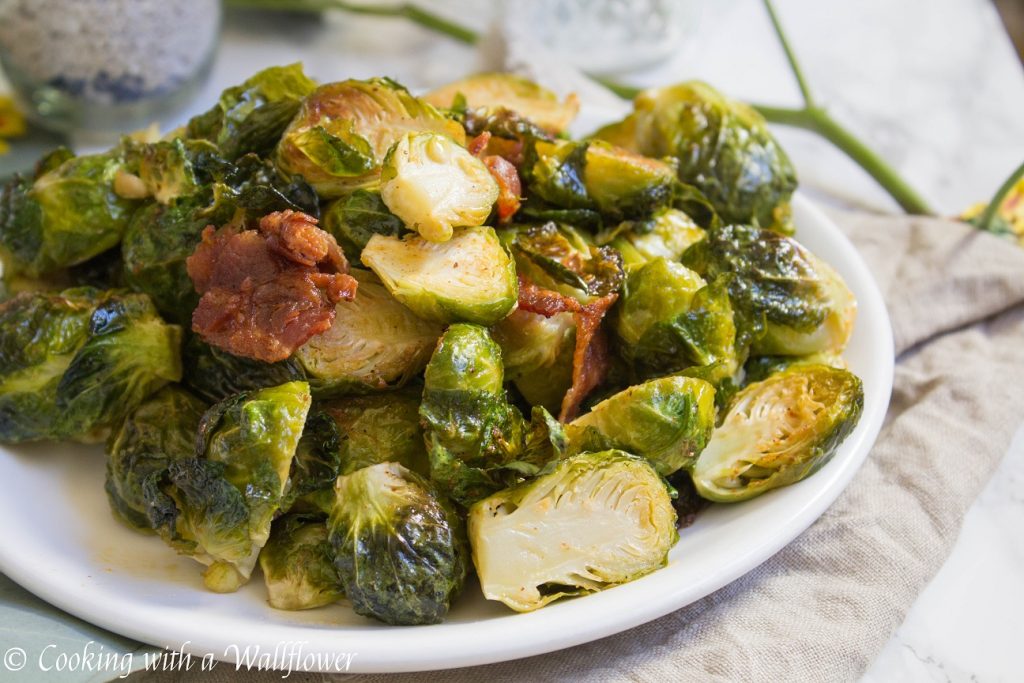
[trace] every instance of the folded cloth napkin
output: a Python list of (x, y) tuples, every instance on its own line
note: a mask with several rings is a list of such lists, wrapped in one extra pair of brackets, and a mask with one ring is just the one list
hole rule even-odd
[[(893, 323), (897, 356), (894, 393), (885, 425), (867, 461), (843, 494), (804, 534), (752, 572), (707, 597), (665, 617), (615, 636), (554, 653), (486, 666), (394, 676), (346, 675), (345, 682), (402, 681), (521, 681), (525, 680), (652, 681), (853, 681), (862, 674), (901, 622), (919, 593), (944, 562), (956, 538), (963, 517), (1004, 454), (1021, 421), (1024, 402), (1024, 249), (955, 221), (832, 212), (870, 266), (884, 294)], [(139, 673), (129, 680), (175, 680), (175, 675)], [(235, 673), (217, 668), (206, 681), (229, 680)], [(277, 680), (280, 674), (253, 673), (246, 680)]]

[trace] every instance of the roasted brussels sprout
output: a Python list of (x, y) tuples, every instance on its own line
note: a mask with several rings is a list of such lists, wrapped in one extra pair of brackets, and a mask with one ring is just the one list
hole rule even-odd
[(119, 244), (131, 215), (140, 202), (120, 197), (114, 190), (115, 179), (124, 162), (119, 149), (107, 153), (67, 158), (36, 176), (32, 181), (17, 176), (5, 186), (0, 194), (0, 254), (5, 279), (15, 275), (39, 276), (83, 262)]
[(768, 130), (763, 117), (747, 105), (725, 97), (706, 84), (698, 82), (686, 82), (674, 86), (645, 90), (634, 100), (634, 111), (625, 121), (600, 130), (593, 136), (652, 157), (673, 157), (678, 163), (678, 177), (682, 182), (693, 185), (705, 195), (724, 223), (747, 223), (778, 230), (790, 231), (790, 198), (797, 185), (795, 172), (787, 156)]
[(634, 268), (658, 257), (677, 262), (689, 247), (704, 238), (706, 232), (696, 224), (693, 219), (684, 212), (674, 208), (665, 208), (656, 212), (650, 219), (625, 222), (617, 226), (610, 238), (609, 244), (620, 253), (627, 267)]
[[(149, 294), (162, 313), (179, 324), (187, 324), (199, 299), (185, 268), (185, 260), (194, 250), (206, 225), (220, 223), (218, 217), (204, 213), (206, 202), (201, 198), (187, 198), (165, 206), (154, 202), (137, 210), (127, 228), (122, 246), (122, 252), (125, 264), (125, 280), (132, 289)], [(231, 207), (230, 214), (219, 217), (226, 222), (235, 208)]]
[(7, 443), (45, 439), (100, 440), (145, 398), (168, 383), (181, 379), (180, 328), (161, 321), (147, 296), (100, 291), (90, 288), (77, 288), (58, 293), (23, 293), (0, 305), (0, 440)]
[(442, 331), (441, 325), (420, 318), (389, 294), (387, 289), (370, 273), (353, 271), (359, 282), (359, 293), (353, 301), (342, 301), (336, 305), (334, 322), (328, 331), (313, 337), (296, 351), (294, 357), (302, 367), (317, 397), (356, 393), (402, 385), (423, 370)]
[(280, 507), (282, 511), (329, 513), (333, 501), (333, 487), (342, 467), (342, 433), (334, 417), (318, 405), (309, 411), (293, 459), (288, 482)]
[(299, 610), (315, 608), (333, 603), (344, 597), (342, 583), (334, 563), (334, 554), (328, 537), (326, 521), (322, 515), (298, 514), (288, 514), (274, 521), (269, 539), (260, 552), (259, 559), (271, 607), (286, 610)]
[(430, 473), (419, 416), (420, 392), (406, 390), (333, 400), (323, 404), (322, 409), (333, 418), (340, 432), (339, 456), (340, 462), (340, 474), (349, 474), (361, 468), (385, 462), (397, 463), (418, 474), (426, 476)]
[(733, 375), (739, 367), (735, 343), (736, 329), (727, 288), (727, 278), (707, 285), (698, 274), (677, 263), (658, 257), (629, 273), (621, 297), (613, 312), (612, 325), (621, 355), (639, 377), (651, 377), (679, 371), (688, 367), (723, 363), (727, 375)]
[(677, 539), (675, 511), (666, 484), (644, 459), (619, 451), (610, 450), (596, 453), (583, 453), (554, 463), (535, 479), (497, 493), (473, 505), (468, 515), (468, 528), (474, 563), (486, 599), (501, 601), (516, 611), (531, 611), (562, 597), (586, 594), (638, 578), (666, 564), (668, 552)]
[(734, 396), (724, 419), (695, 463), (691, 474), (698, 493), (705, 498), (719, 502), (735, 502), (750, 499), (766, 491), (797, 482), (812, 474), (828, 461), (857, 424), (863, 407), (863, 389), (861, 381), (848, 371), (815, 364), (796, 364), (747, 386)]
[(562, 101), (552, 92), (529, 80), (509, 73), (481, 73), (450, 83), (427, 94), (423, 99), (436, 107), (457, 109), (482, 110), (490, 114), (503, 109), (517, 113), (554, 135), (566, 130), (576, 116), (579, 106), (576, 96), (571, 95)]
[(272, 520), (282, 504), (292, 464), (311, 402), (308, 386), (303, 382), (290, 383), (236, 395), (211, 407), (201, 419), (197, 442), (198, 457), (173, 461), (169, 465), (167, 494), (175, 501), (177, 516), (166, 540), (181, 553), (189, 555), (207, 566), (203, 579), (208, 589), (218, 592), (232, 592), (248, 581), (260, 550), (268, 539)]
[(744, 317), (742, 332), (752, 340), (751, 353), (757, 355), (806, 355), (819, 352), (838, 352), (845, 348), (851, 334), (856, 311), (856, 300), (838, 274), (795, 240), (772, 231), (746, 226), (726, 226), (709, 231), (707, 238), (687, 250), (682, 261), (711, 280), (729, 273), (729, 293), (736, 309)]
[(373, 236), (362, 253), (362, 261), (376, 273), (392, 296), (422, 318), (442, 323), (462, 321), (490, 326), (507, 315), (516, 307), (518, 292), (515, 264), (491, 227), (458, 228), (450, 240), (442, 243), (430, 242), (417, 235), (410, 235), (402, 239), (377, 235)]
[(196, 194), (209, 179), (212, 168), (225, 164), (217, 147), (206, 140), (188, 140), (174, 138), (150, 143), (140, 143), (127, 138), (122, 142), (124, 163), (118, 170), (114, 183), (114, 191), (122, 197), (136, 199), (152, 198), (160, 204), (168, 204), (175, 198)]
[(432, 480), (455, 501), (467, 505), (525, 476), (532, 475), (557, 454), (560, 435), (551, 431), (556, 425), (547, 419), (543, 408), (537, 408), (529, 429), (518, 410), (509, 404), (505, 395), (501, 351), (484, 327), (466, 324), (450, 326), (441, 339), (426, 369), (420, 414), (424, 428)]
[(63, 375), (78, 351), (89, 337), (90, 319), (96, 307), (100, 293), (89, 288), (53, 294), (22, 293), (0, 306), (0, 368), (2, 372), (0, 383), (0, 439), (8, 443), (49, 437), (58, 438), (63, 436), (63, 429), (53, 422), (57, 414), (57, 389)]
[(845, 360), (839, 353), (827, 352), (823, 352), (802, 356), (758, 356), (748, 359), (744, 366), (743, 379), (746, 384), (762, 380), (777, 372), (781, 371), (795, 364), (819, 364), (840, 369), (848, 369)]
[(211, 403), (217, 402), (242, 392), (274, 386), (297, 380), (305, 380), (305, 374), (300, 364), (293, 358), (273, 364), (234, 355), (205, 343), (196, 335), (190, 335), (182, 349), (183, 383), (198, 395)]
[(647, 459), (661, 475), (667, 476), (680, 469), (691, 467), (710, 437), (715, 424), (715, 391), (711, 384), (701, 379), (672, 376), (653, 380), (630, 387), (597, 404), (587, 413), (574, 420), (565, 427), (570, 452), (581, 452), (620, 449)]
[(124, 414), (166, 383), (180, 380), (182, 372), (180, 357), (181, 330), (176, 326), (166, 324), (158, 315), (147, 297), (135, 295), (122, 295), (110, 299), (98, 306), (91, 317), (89, 338), (72, 359), (58, 385), (56, 406), (65, 435), (76, 435), (116, 426)]
[(452, 599), (460, 590), (465, 578), (467, 563), (462, 520), (438, 494), (429, 482), (396, 463), (380, 463), (338, 478), (336, 486), (337, 499), (328, 522), (329, 536), (334, 549), (335, 563), (346, 595), (356, 612), (395, 625), (431, 624), (441, 621), (447, 612)]
[(557, 414), (564, 397), (572, 382), (573, 360), (576, 324), (571, 312), (560, 313), (549, 317), (522, 310), (517, 310), (497, 323), (492, 330), (493, 337), (501, 348), (506, 380), (512, 381), (523, 396), (531, 405), (540, 405)]
[(241, 84), (223, 91), (217, 104), (208, 111), (190, 119), (185, 130), (186, 137), (204, 139), (214, 143), (229, 160), (250, 152), (265, 155), (274, 148), (289, 123), (299, 110), (302, 100), (315, 89), (316, 84), (303, 73), (301, 63), (264, 69)]
[(639, 155), (601, 141), (582, 142), (558, 141), (552, 143), (537, 141), (534, 145), (534, 160), (525, 173), (526, 186), (531, 196), (535, 196), (552, 206), (565, 209), (594, 211), (606, 218), (616, 220), (648, 217), (653, 211), (671, 204), (678, 184), (673, 168), (660, 160)]
[(543, 225), (530, 227), (516, 232), (511, 244), (518, 270), (526, 275), (535, 283), (584, 301), (618, 291), (623, 281), (622, 258), (618, 251), (610, 247), (597, 247), (579, 231), (567, 226), (557, 226), (553, 221)]
[(681, 470), (666, 479), (668, 483), (675, 490), (676, 494), (672, 502), (678, 517), (677, 528), (681, 530), (692, 525), (703, 510), (709, 506), (711, 502), (701, 497), (698, 493), (688, 470)]
[(188, 392), (174, 385), (165, 387), (145, 401), (129, 414), (107, 443), (106, 478), (105, 487), (112, 511), (123, 522), (134, 529), (145, 532), (167, 531), (166, 526), (174, 520), (176, 513), (174, 502), (162, 489), (170, 462), (194, 457), (196, 436), (200, 420), (208, 405)]
[(361, 263), (361, 253), (371, 238), (376, 234), (397, 237), (407, 231), (402, 220), (390, 212), (379, 193), (362, 190), (358, 190), (347, 197), (331, 202), (325, 209), (319, 226), (334, 236), (349, 261), (356, 264)]
[(407, 133), (429, 131), (446, 134), (462, 144), (465, 136), (462, 126), (444, 116), (428, 103), (413, 96), (400, 84), (384, 77), (366, 81), (350, 80), (322, 85), (309, 95), (283, 135), (275, 153), (276, 162), (285, 172), (301, 174), (324, 199), (342, 197), (360, 188), (373, 189), (379, 185), (381, 164), (389, 148)]
[[(41, 286), (35, 289), (51, 289), (55, 291), (72, 287), (91, 287), (102, 290), (119, 289), (125, 288), (124, 265), (120, 246), (106, 251), (82, 263), (67, 269), (63, 274), (54, 273), (44, 276), (40, 282)], [(60, 285), (65, 281), (64, 274), (71, 285)]]
[(441, 338), (427, 366), (420, 415), (424, 426), (432, 479), (454, 500), (464, 504), (472, 502), (503, 486), (492, 473), (508, 460), (521, 431), (517, 412), (508, 404), (504, 391), (501, 351), (484, 327), (456, 323), (450, 327)]
[(381, 174), (381, 197), (392, 213), (402, 219), (406, 226), (428, 240), (438, 242), (450, 240), (454, 227), (472, 227), (482, 225), (490, 214), (499, 194), (499, 186), (484, 163), (451, 138), (437, 132), (407, 133), (391, 147), (384, 159)]

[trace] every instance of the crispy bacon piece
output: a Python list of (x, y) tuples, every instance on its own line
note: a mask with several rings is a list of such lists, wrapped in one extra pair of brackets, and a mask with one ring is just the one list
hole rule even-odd
[(506, 224), (519, 209), (521, 204), (522, 185), (515, 165), (507, 159), (497, 154), (486, 154), (492, 140), (491, 134), (485, 131), (470, 141), (467, 148), (470, 153), (481, 159), (499, 186), (499, 197), (497, 203), (497, 207), (499, 223)]
[(612, 293), (585, 306), (581, 312), (574, 314), (576, 325), (576, 339), (574, 351), (572, 383), (569, 390), (563, 400), (559, 417), (562, 422), (568, 422), (578, 416), (580, 406), (588, 394), (603, 382), (608, 372), (610, 361), (607, 337), (600, 324), (605, 314), (618, 297), (618, 293)]
[(467, 149), (473, 156), (480, 157), (485, 152), (492, 137), (489, 132), (485, 131), (468, 142)]
[(572, 383), (562, 402), (559, 420), (563, 422), (572, 421), (578, 414), (580, 405), (587, 395), (605, 379), (609, 365), (609, 350), (606, 336), (600, 325), (606, 313), (618, 298), (618, 293), (611, 293), (583, 306), (576, 299), (540, 287), (520, 275), (519, 280), (519, 309), (549, 317), (565, 312), (572, 312), (576, 328), (575, 345), (573, 359)]
[(269, 214), (261, 219), (258, 230), (240, 230), (232, 225), (218, 229), (207, 225), (202, 234), (202, 241), (185, 263), (195, 288), (202, 296), (192, 318), (192, 329), (206, 341), (235, 355), (270, 362), (284, 360), (311, 337), (327, 331), (333, 322), (336, 302), (355, 298), (357, 282), (347, 274), (348, 264), (333, 237), (318, 228), (316, 219), (300, 212), (286, 211)]

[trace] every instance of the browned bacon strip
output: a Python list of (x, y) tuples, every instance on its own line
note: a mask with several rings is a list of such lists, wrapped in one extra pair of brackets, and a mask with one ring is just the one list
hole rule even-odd
[(519, 309), (549, 317), (564, 312), (572, 312), (576, 328), (575, 345), (573, 359), (572, 383), (569, 390), (563, 398), (559, 420), (563, 422), (571, 421), (578, 415), (580, 406), (587, 395), (603, 381), (607, 374), (609, 363), (609, 353), (607, 339), (600, 326), (604, 316), (617, 299), (618, 293), (612, 293), (584, 305), (573, 298), (540, 287), (520, 275), (519, 280)]
[(496, 181), (499, 187), (499, 197), (497, 203), (498, 219), (501, 224), (507, 223), (519, 209), (521, 204), (522, 185), (516, 168), (513, 163), (499, 155), (486, 153), (492, 138), (490, 133), (485, 131), (469, 142), (468, 147), (469, 152), (481, 159)]
[(187, 261), (187, 269), (196, 289), (202, 296), (192, 318), (192, 329), (206, 341), (233, 354), (269, 362), (281, 361), (314, 335), (327, 331), (333, 322), (336, 302), (355, 298), (357, 282), (347, 274), (348, 264), (333, 237), (318, 228), (316, 219), (299, 212), (285, 211), (270, 214), (261, 219), (258, 230), (241, 230), (231, 225), (218, 230), (209, 225), (203, 232), (202, 241)]

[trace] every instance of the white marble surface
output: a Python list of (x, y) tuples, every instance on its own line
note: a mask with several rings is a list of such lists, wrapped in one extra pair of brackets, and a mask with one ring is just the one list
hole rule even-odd
[(891, 681), (1008, 682), (1022, 680), (1019, 644), (1024, 628), (1024, 536), (1020, 531), (1024, 526), (1024, 431), (1022, 427), (1004, 461), (989, 484), (967, 514), (958, 542), (943, 568), (918, 599), (905, 621), (862, 679), (862, 683), (887, 683)]
[[(860, 0), (856, 2), (777, 0), (778, 10), (820, 100), (892, 163), (940, 212), (952, 214), (989, 195), (1024, 156), (1024, 80), (1021, 68), (989, 0)], [(1023, 429), (994, 479), (970, 511), (952, 555), (863, 679), (865, 683), (896, 681), (1021, 681), (1017, 642), (1024, 629), (1024, 435)], [(324, 21), (270, 22), (245, 15), (229, 20), (222, 49), (210, 82), (192, 110), (212, 101), (223, 86), (236, 83), (263, 66), (303, 60), (312, 75), (325, 80), (388, 74), (415, 88), (428, 87), (474, 69), (474, 52), (398, 21), (333, 16)], [(796, 104), (799, 96), (760, 3), (755, 0), (706, 0), (697, 3), (699, 20), (674, 57), (657, 67), (629, 76), (637, 84), (660, 84), (699, 76), (738, 97), (770, 104)], [(801, 174), (803, 188), (825, 201), (891, 211), (896, 207), (862, 171), (821, 140), (801, 131), (777, 130)], [(441, 3), (445, 11), (474, 6), (472, 0)], [(165, 126), (182, 122), (191, 110), (164, 122)], [(485, 12), (472, 12), (472, 23), (481, 26)]]

